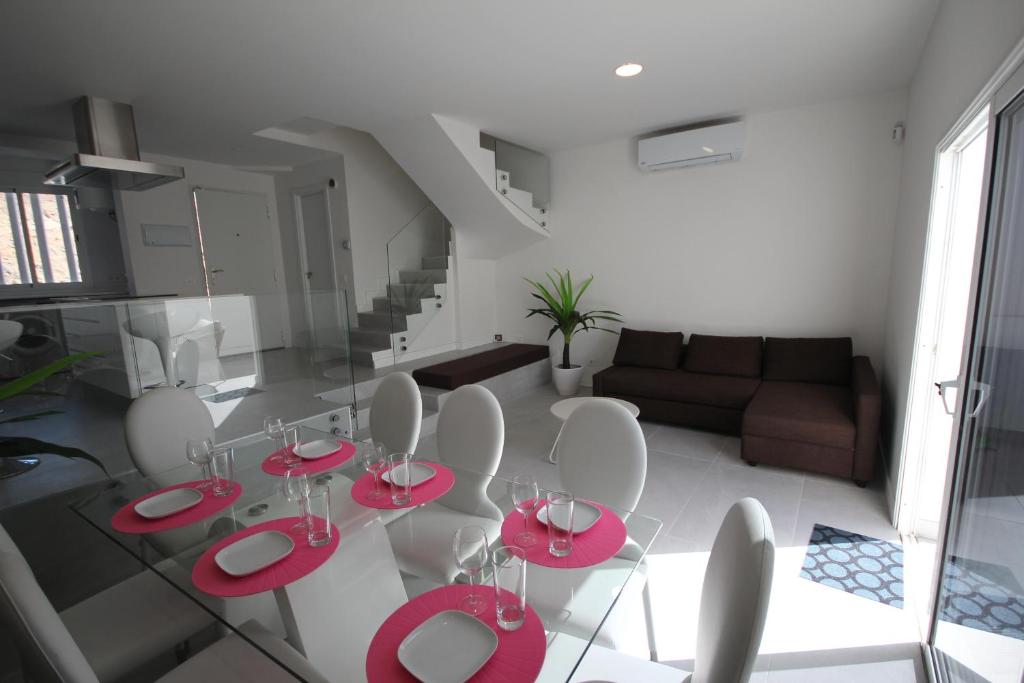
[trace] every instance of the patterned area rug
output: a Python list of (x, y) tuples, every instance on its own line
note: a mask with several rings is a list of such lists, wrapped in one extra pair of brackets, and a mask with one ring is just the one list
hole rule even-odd
[(856, 533), (816, 523), (809, 541), (800, 576), (806, 579), (862, 597), (902, 609), (904, 592), (903, 575), (903, 554), (901, 545)]
[(1024, 641), (1024, 602), (1021, 597), (1024, 590), (1009, 569), (1002, 566), (954, 556), (946, 565), (943, 599), (940, 618), (945, 621)]

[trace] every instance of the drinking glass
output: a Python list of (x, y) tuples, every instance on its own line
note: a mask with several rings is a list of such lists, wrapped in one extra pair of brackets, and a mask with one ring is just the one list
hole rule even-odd
[(309, 503), (309, 497), (311, 490), (311, 484), (304, 469), (298, 468), (286, 471), (282, 483), (282, 493), (287, 501), (299, 503), (299, 521), (290, 528), (291, 532), (297, 534), (306, 533), (310, 527), (308, 520), (310, 516)]
[(565, 557), (571, 554), (573, 541), (571, 532), (573, 520), (574, 496), (568, 492), (555, 491), (547, 493), (547, 509), (549, 550), (550, 554), (556, 557)]
[(293, 468), (298, 467), (302, 462), (302, 458), (296, 452), (296, 448), (302, 444), (299, 438), (299, 427), (286, 427), (283, 431), (283, 463), (286, 468)]
[(524, 623), (526, 611), (526, 551), (516, 546), (502, 546), (495, 549), (492, 555), (496, 608), (497, 625), (505, 631), (513, 631), (521, 627)]
[(403, 507), (411, 504), (411, 486), (413, 454), (407, 453), (395, 453), (388, 457), (388, 470), (392, 502), (396, 506)]
[(467, 577), (471, 591), (460, 602), (460, 610), (472, 615), (480, 615), (486, 607), (486, 601), (476, 588), (480, 582), (480, 576), (488, 561), (488, 542), (486, 533), (482, 527), (474, 525), (463, 526), (455, 532), (453, 539), (453, 552), (456, 564)]
[[(516, 508), (524, 517), (524, 527), (528, 522), (531, 511), (535, 509), (539, 501), (538, 485), (535, 478), (531, 475), (525, 474), (519, 474), (514, 476), (508, 485), (510, 495)], [(514, 544), (523, 548), (533, 547), (537, 541), (535, 534), (525, 529), (514, 537)]]
[(205, 489), (212, 486), (212, 476), (210, 468), (211, 457), (211, 453), (214, 447), (212, 439), (198, 437), (187, 440), (186, 451), (187, 459), (194, 464), (201, 467), (204, 481), (194, 488)]
[(264, 419), (263, 426), (264, 433), (275, 445), (275, 452), (278, 452), (273, 458), (277, 461), (284, 461), (284, 455), (279, 452), (284, 446), (284, 433), (285, 425), (282, 419), (278, 417), (269, 416)]
[[(308, 544), (312, 547), (317, 547), (325, 545), (331, 542), (332, 532), (332, 526), (330, 520), (330, 489), (324, 485), (312, 486), (307, 499), (307, 536)], [(288, 474), (296, 471), (291, 469)]]
[(383, 445), (375, 444), (369, 441), (360, 442), (360, 457), (361, 463), (365, 470), (373, 476), (374, 485), (372, 490), (367, 494), (367, 498), (373, 500), (379, 499), (385, 495), (380, 485), (380, 478), (382, 473), (387, 467), (388, 463), (388, 459), (385, 453)]
[(234, 458), (233, 447), (214, 447), (210, 453), (211, 481), (214, 495), (219, 497), (228, 496), (233, 492), (235, 485), (233, 480), (234, 476)]

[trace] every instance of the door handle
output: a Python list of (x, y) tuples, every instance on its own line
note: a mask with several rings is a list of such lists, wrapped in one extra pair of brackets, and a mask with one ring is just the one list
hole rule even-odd
[(944, 410), (948, 415), (953, 416), (955, 413), (955, 403), (952, 409), (947, 402), (946, 390), (950, 388), (958, 388), (959, 382), (960, 381), (957, 379), (934, 383), (942, 400)]

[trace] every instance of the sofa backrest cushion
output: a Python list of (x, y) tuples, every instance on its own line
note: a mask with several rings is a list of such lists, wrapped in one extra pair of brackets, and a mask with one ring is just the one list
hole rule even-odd
[(838, 338), (776, 338), (768, 337), (765, 342), (763, 379), (770, 381), (788, 381), (840, 385), (846, 385), (850, 383), (852, 356), (852, 339), (848, 337)]
[(761, 337), (738, 337), (716, 336), (693, 334), (690, 338), (683, 367), (686, 371), (695, 373), (749, 377), (760, 377), (762, 372), (762, 353), (763, 341)]
[(642, 331), (623, 328), (620, 333), (620, 337), (613, 361), (615, 366), (630, 366), (669, 369), (677, 369), (682, 348), (683, 334), (679, 332), (664, 332)]

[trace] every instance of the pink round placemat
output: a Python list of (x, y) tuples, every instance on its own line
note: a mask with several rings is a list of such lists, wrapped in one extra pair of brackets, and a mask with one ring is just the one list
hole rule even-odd
[(244, 577), (234, 577), (221, 570), (213, 558), (223, 548), (246, 537), (266, 531), (274, 530), (288, 534), (291, 528), (299, 521), (299, 517), (287, 517), (273, 520), (242, 530), (220, 541), (205, 551), (193, 567), (192, 578), (194, 585), (205, 593), (220, 597), (237, 597), (251, 595), (283, 587), (300, 579), (313, 572), (328, 560), (338, 547), (340, 539), (337, 527), (332, 524), (332, 538), (330, 543), (319, 547), (310, 547), (306, 541), (304, 534), (300, 537), (291, 533), (291, 537), (295, 542), (295, 548), (288, 556), (276, 563), (259, 571)]
[(338, 440), (339, 449), (333, 454), (316, 459), (303, 459), (301, 463), (294, 468), (287, 468), (280, 459), (283, 448), (270, 454), (262, 463), (261, 468), (265, 473), (276, 476), (284, 476), (289, 469), (303, 468), (307, 474), (316, 474), (340, 466), (349, 460), (357, 451), (355, 444), (344, 440)]
[(370, 499), (366, 497), (373, 490), (373, 478), (372, 474), (367, 474), (356, 481), (351, 488), (351, 497), (358, 503), (367, 507), (379, 509), (396, 509), (413, 507), (431, 502), (447, 493), (453, 486), (455, 482), (455, 474), (451, 469), (441, 464), (421, 462), (431, 468), (438, 474), (430, 480), (411, 489), (411, 502), (404, 506), (398, 506), (392, 503), (389, 485), (382, 480), (381, 487), (385, 495), (377, 499)]
[[(371, 642), (367, 655), (366, 670), (368, 683), (414, 682), (418, 680), (404, 668), (397, 656), (398, 646), (413, 630), (429, 618), (442, 611), (458, 609), (460, 600), (469, 593), (471, 587), (464, 585), (453, 585), (436, 589), (420, 595), (399, 608), (384, 621)], [(513, 632), (505, 631), (497, 627), (494, 603), (494, 587), (475, 587), (487, 601), (487, 607), (477, 618), (498, 634), (499, 644), (493, 655), (476, 674), (469, 679), (475, 683), (514, 683), (535, 681), (542, 667), (546, 652), (546, 638), (542, 622), (534, 610), (528, 604), (523, 626)]]
[(526, 529), (537, 537), (537, 543), (526, 550), (528, 562), (554, 568), (580, 568), (596, 565), (616, 555), (624, 546), (627, 536), (626, 527), (618, 515), (602, 505), (589, 501), (585, 501), (603, 511), (601, 517), (589, 530), (574, 535), (572, 552), (567, 557), (559, 558), (551, 555), (548, 549), (548, 527), (537, 520), (537, 513), (547, 502), (542, 502), (530, 515), (525, 524), (523, 515), (515, 510), (506, 517), (501, 528), (502, 541), (508, 545), (515, 545), (514, 540), (515, 536)]
[(200, 490), (204, 498), (198, 505), (183, 511), (158, 519), (148, 519), (138, 514), (134, 508), (138, 503), (167, 491), (183, 488), (194, 488), (204, 480), (197, 480), (169, 486), (143, 495), (119, 509), (110, 522), (114, 530), (124, 533), (137, 534), (153, 533), (183, 527), (203, 520), (230, 506), (242, 494), (242, 486), (235, 481), (231, 494), (222, 497), (214, 496), (212, 486)]

